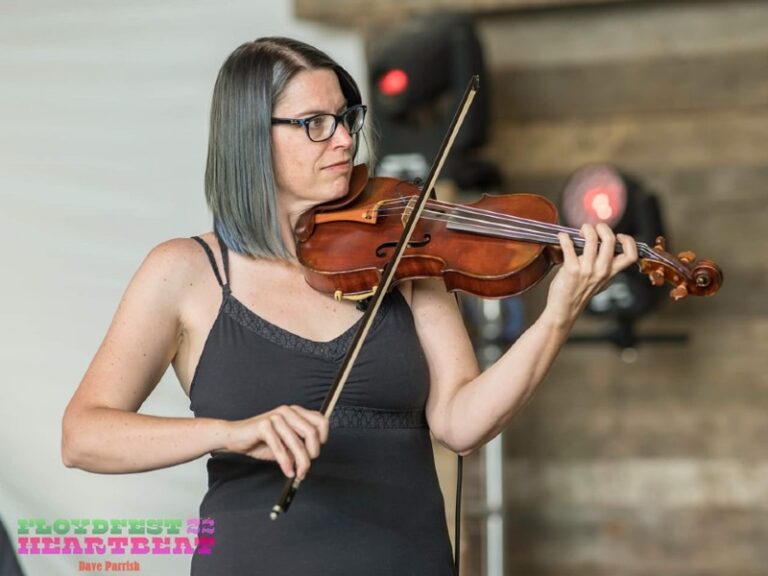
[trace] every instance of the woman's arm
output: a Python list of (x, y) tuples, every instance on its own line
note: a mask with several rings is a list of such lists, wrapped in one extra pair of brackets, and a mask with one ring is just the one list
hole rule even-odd
[(566, 339), (575, 320), (591, 297), (603, 287), (614, 275), (637, 260), (636, 245), (630, 237), (618, 236), (624, 253), (614, 257), (615, 237), (606, 225), (598, 225), (597, 229), (587, 225), (581, 229), (587, 243), (581, 256), (577, 256), (570, 238), (561, 234), (564, 262), (551, 284), (545, 309), (535, 323), (490, 367), (480, 375), (473, 350), (454, 299), (439, 282), (423, 281), (414, 284), (412, 306), (417, 329), (430, 369), (430, 391), (427, 407), (427, 417), (434, 436), (447, 447), (461, 454), (469, 453), (499, 433), (530, 397), (547, 372)]
[(179, 239), (164, 243), (152, 250), (130, 282), (103, 341), (65, 412), (62, 424), (62, 458), (65, 465), (103, 473), (121, 473), (153, 470), (189, 461), (207, 453), (220, 450), (238, 452), (262, 459), (277, 460), (286, 475), (305, 475), (311, 458), (318, 456), (320, 446), (327, 438), (327, 420), (318, 413), (294, 406), (283, 406), (269, 412), (236, 422), (203, 418), (170, 418), (137, 414), (139, 408), (156, 386), (178, 350), (183, 331), (180, 311), (189, 286), (201, 277), (201, 267), (207, 266), (204, 255), (193, 240)]

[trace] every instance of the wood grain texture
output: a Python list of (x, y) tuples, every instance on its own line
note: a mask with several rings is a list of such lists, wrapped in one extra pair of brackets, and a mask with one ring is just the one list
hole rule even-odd
[(337, 0), (333, 2), (319, 2), (315, 0), (294, 0), (294, 11), (298, 18), (336, 25), (358, 27), (368, 27), (377, 22), (398, 20), (411, 15), (439, 10), (462, 11), (482, 14), (509, 13), (538, 9), (568, 8), (599, 5), (626, 4), (643, 0), (392, 0), (385, 2), (374, 0)]

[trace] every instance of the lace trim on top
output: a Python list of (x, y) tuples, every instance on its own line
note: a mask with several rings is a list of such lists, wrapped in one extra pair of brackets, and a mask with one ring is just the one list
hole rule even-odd
[[(340, 359), (346, 352), (355, 335), (362, 318), (357, 321), (341, 335), (327, 342), (316, 341), (304, 338), (273, 324), (259, 316), (248, 308), (230, 293), (225, 293), (221, 310), (244, 327), (256, 333), (265, 339), (281, 347), (298, 352), (318, 356), (330, 360)], [(391, 295), (387, 295), (378, 311), (371, 330), (380, 324), (389, 309)]]

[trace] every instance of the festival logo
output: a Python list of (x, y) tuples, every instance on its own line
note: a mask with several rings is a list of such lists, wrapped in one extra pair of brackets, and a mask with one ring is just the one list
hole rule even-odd
[[(66, 519), (59, 518), (52, 521), (38, 518), (22, 518), (17, 521), (17, 536), (16, 549), (18, 554), (23, 556), (52, 554), (78, 556), (110, 556), (109, 561), (103, 558), (78, 561), (78, 569), (82, 572), (114, 572), (141, 571), (139, 561), (125, 561), (124, 556), (213, 554), (215, 544), (213, 518), (165, 519), (104, 519), (100, 518)], [(120, 561), (115, 561), (114, 556), (121, 556)]]

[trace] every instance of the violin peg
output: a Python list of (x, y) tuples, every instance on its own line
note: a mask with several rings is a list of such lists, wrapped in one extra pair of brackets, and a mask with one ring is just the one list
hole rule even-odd
[(651, 284), (657, 287), (663, 285), (665, 281), (665, 277), (663, 271), (658, 267), (654, 265), (648, 259), (641, 259), (639, 263), (639, 268), (641, 273), (647, 275)]
[(657, 269), (655, 269), (648, 273), (649, 278), (652, 285), (658, 287), (664, 285), (665, 279), (663, 272)]
[(683, 283), (677, 286), (670, 291), (670, 295), (675, 301), (680, 300), (684, 298), (688, 295), (688, 287)]
[(654, 250), (659, 251), (666, 251), (666, 241), (664, 237), (662, 236), (658, 236), (655, 241)]
[(688, 265), (696, 260), (696, 256), (694, 252), (690, 251), (685, 251), (678, 254), (678, 259), (684, 264)]

